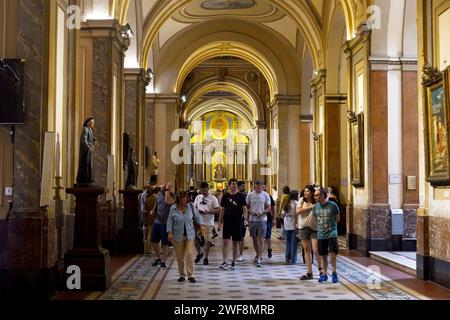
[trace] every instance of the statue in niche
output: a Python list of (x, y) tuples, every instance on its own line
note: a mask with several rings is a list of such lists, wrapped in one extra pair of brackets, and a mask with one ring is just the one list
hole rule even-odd
[(88, 117), (83, 124), (83, 128), (81, 133), (80, 140), (79, 159), (77, 176), (76, 180), (78, 185), (92, 185), (94, 182), (94, 174), (93, 170), (94, 158), (93, 154), (96, 143), (96, 138), (94, 137), (93, 130), (95, 126), (95, 121), (93, 117)]
[(224, 177), (224, 168), (222, 164), (218, 164), (215, 168), (214, 179), (217, 181), (221, 181)]
[(151, 183), (156, 183), (157, 181), (157, 177), (159, 170), (160, 160), (158, 156), (158, 152), (154, 152), (154, 153), (152, 156), (152, 170), (151, 179)]
[(126, 187), (128, 188), (132, 188), (136, 186), (137, 176), (137, 163), (134, 150), (133, 148), (130, 148), (130, 152), (128, 154), (127, 164), (128, 170), (127, 174)]

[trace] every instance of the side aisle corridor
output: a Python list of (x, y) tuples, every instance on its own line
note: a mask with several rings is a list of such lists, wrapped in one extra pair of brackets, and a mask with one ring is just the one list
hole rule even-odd
[[(83, 297), (78, 293), (71, 294), (67, 292), (58, 295), (53, 299), (122, 300), (176, 300), (180, 299), (201, 300), (299, 300), (403, 300), (450, 299), (450, 291), (432, 283), (418, 280), (414, 277), (373, 260), (341, 249), (341, 253), (338, 257), (337, 265), (340, 283), (318, 283), (317, 270), (314, 266), (315, 278), (310, 281), (300, 281), (298, 277), (306, 271), (306, 267), (301, 258), (301, 252), (299, 247), (299, 262), (295, 265), (287, 265), (284, 258), (284, 241), (278, 240), (280, 229), (274, 229), (272, 235), (273, 256), (270, 260), (265, 253), (263, 260), (264, 268), (257, 268), (253, 263), (254, 252), (249, 236), (244, 240), (249, 249), (244, 250), (244, 261), (237, 264), (236, 269), (226, 271), (218, 269), (222, 259), (222, 237), (217, 238), (209, 258), (209, 265), (204, 266), (202, 261), (195, 265), (194, 274), (197, 280), (195, 284), (177, 282), (178, 274), (174, 251), (171, 250), (167, 263), (167, 270), (151, 266), (155, 259), (154, 255), (134, 255), (113, 273), (111, 288), (105, 292), (85, 293)], [(379, 287), (377, 287), (377, 276), (370, 271), (380, 267)], [(368, 286), (368, 280), (372, 281), (373, 286)], [(341, 242), (340, 247), (344, 248)], [(113, 257), (112, 261), (118, 258)]]

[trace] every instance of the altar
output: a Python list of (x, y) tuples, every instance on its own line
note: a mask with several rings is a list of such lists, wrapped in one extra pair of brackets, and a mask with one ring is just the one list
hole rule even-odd
[[(256, 165), (252, 164), (252, 151), (249, 147), (249, 138), (241, 134), (238, 129), (248, 127), (247, 123), (241, 123), (238, 115), (228, 112), (215, 111), (203, 115), (198, 121), (194, 121), (189, 129), (191, 133), (191, 164), (184, 165), (184, 184), (198, 186), (203, 181), (207, 181), (214, 190), (223, 190), (227, 188), (229, 179), (234, 178), (238, 180), (248, 181), (252, 180), (253, 173), (256, 173)], [(230, 147), (230, 141), (234, 144)]]

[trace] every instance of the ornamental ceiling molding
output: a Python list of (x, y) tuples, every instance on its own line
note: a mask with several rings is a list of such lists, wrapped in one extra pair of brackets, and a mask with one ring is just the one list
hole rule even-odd
[[(305, 1), (279, 0), (270, 1), (280, 10), (280, 13), (290, 16), (300, 30), (311, 52), (314, 68), (318, 70), (323, 63), (323, 45), (321, 37), (321, 30), (316, 20), (314, 15), (310, 10)], [(140, 57), (140, 64), (145, 70), (148, 66), (148, 58), (151, 52), (152, 45), (158, 34), (159, 30), (166, 20), (174, 16), (179, 11), (191, 2), (190, 0), (165, 0), (158, 3), (151, 11), (146, 18), (144, 25), (142, 38), (143, 40), (142, 51)], [(353, 30), (353, 27), (348, 29)]]
[(192, 96), (188, 97), (188, 100), (184, 108), (183, 115), (183, 119), (187, 119), (187, 116), (195, 106), (198, 102), (201, 97), (210, 92), (219, 91), (232, 93), (242, 98), (252, 111), (252, 113), (257, 119), (262, 117), (263, 113), (257, 105), (257, 101), (244, 89), (238, 85), (231, 83), (209, 83), (202, 87), (201, 87), (192, 94)]
[(261, 71), (268, 83), (271, 100), (278, 92), (278, 83), (274, 69), (268, 60), (259, 52), (246, 44), (228, 41), (215, 42), (204, 46), (193, 52), (185, 62), (181, 68), (176, 83), (175, 92), (180, 92), (185, 79), (188, 75), (195, 67), (203, 62), (212, 58), (226, 55), (233, 56), (249, 61)]
[[(204, 4), (208, 1), (204, 1), (194, 0), (179, 10), (171, 17), (175, 20), (181, 22), (188, 22), (192, 23), (211, 19), (229, 17), (241, 19), (251, 20), (259, 22), (270, 22), (282, 19), (285, 15), (276, 7), (267, 1), (252, 1), (254, 5), (252, 6), (239, 8), (239, 1), (223, 1), (223, 8), (213, 9), (204, 8)], [(220, 5), (221, 1), (215, 1), (215, 5)], [(228, 4), (231, 8), (226, 8)]]

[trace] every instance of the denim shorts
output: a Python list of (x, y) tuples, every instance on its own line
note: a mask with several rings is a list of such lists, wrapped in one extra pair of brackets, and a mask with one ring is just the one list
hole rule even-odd
[(158, 223), (154, 223), (152, 228), (151, 241), (153, 243), (159, 243), (161, 240), (162, 245), (167, 246), (171, 244), (168, 240), (167, 227), (167, 225)]

